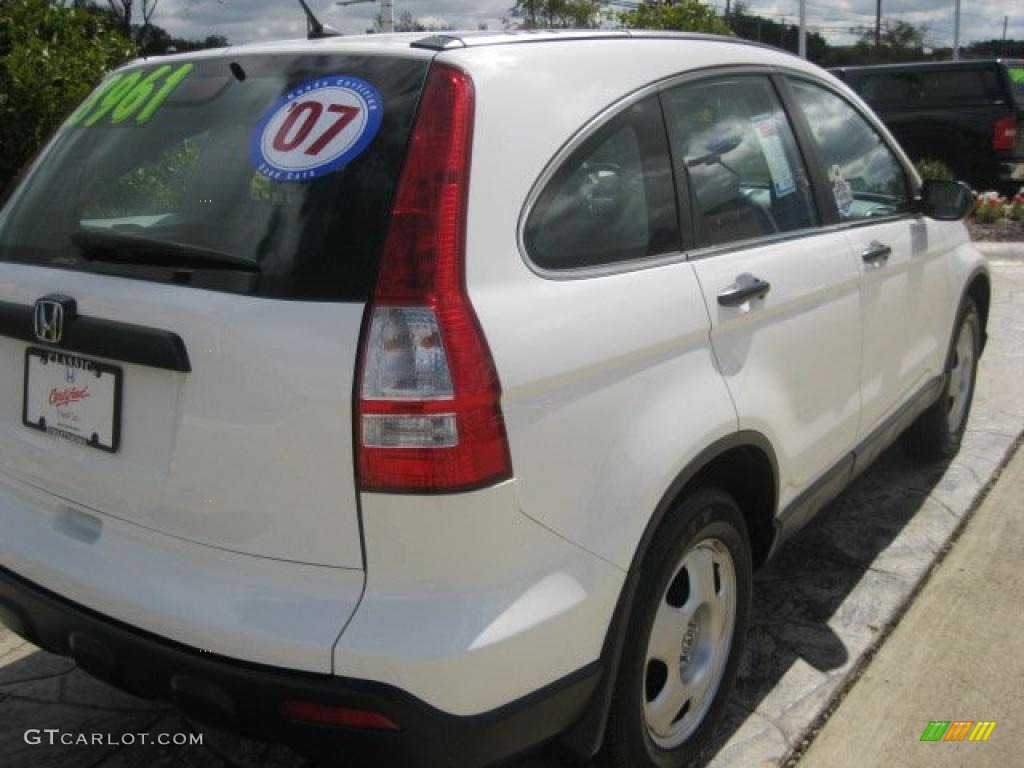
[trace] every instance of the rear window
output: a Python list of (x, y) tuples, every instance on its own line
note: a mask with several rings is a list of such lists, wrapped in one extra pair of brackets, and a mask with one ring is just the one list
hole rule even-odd
[(1007, 64), (1007, 73), (1016, 102), (1019, 107), (1024, 108), (1024, 64)]
[(383, 240), (406, 145), (429, 61), (365, 56), (262, 56), (151, 63), (110, 76), (67, 121), (0, 215), (0, 260), (118, 275), (275, 298), (351, 301), (366, 300)]
[(989, 103), (1003, 98), (997, 71), (994, 66), (976, 67), (953, 69), (923, 67), (919, 69), (869, 73), (863, 73), (849, 78), (849, 82), (868, 103), (876, 107), (927, 107), (956, 104)]

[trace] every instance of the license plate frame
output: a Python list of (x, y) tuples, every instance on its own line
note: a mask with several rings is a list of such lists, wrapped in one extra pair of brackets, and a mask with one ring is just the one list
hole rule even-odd
[[(109, 453), (117, 453), (120, 447), (123, 380), (123, 370), (119, 367), (62, 351), (29, 346), (25, 353), (24, 367), (22, 425), (63, 440)], [(43, 383), (39, 389), (34, 389), (34, 382)], [(41, 379), (33, 379), (32, 374), (37, 372)], [(60, 380), (54, 372), (60, 370)]]

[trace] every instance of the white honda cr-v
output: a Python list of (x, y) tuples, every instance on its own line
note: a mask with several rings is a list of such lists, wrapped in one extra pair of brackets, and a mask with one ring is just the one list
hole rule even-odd
[(400, 35), (304, 40), (142, 60), (114, 72), (64, 124), (23, 177), (0, 214), (0, 619), (40, 647), (74, 657), (83, 669), (138, 695), (168, 698), (197, 717), (362, 764), (474, 767), (554, 739), (579, 758), (601, 753), (615, 766), (678, 766), (701, 755), (730, 693), (751, 608), (751, 573), (899, 435), (914, 454), (941, 459), (956, 452), (966, 425), (989, 306), (990, 279), (961, 222), (971, 198), (961, 184), (922, 181), (884, 128), (855, 94), (815, 66), (764, 46), (691, 35), (590, 31), (585, 33)]

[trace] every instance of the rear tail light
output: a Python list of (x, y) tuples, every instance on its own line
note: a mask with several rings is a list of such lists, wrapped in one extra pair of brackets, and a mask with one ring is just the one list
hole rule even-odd
[(993, 127), (992, 146), (994, 150), (1013, 150), (1015, 146), (1018, 128), (1018, 122), (1016, 116), (1008, 116), (997, 119)]
[(473, 84), (466, 72), (434, 63), (426, 83), (390, 221), (361, 352), (358, 423), (360, 488), (367, 491), (449, 492), (480, 487), (510, 477), (511, 465), (500, 405), (500, 387), (494, 363), (465, 288), (465, 220), (468, 192), (474, 104)]

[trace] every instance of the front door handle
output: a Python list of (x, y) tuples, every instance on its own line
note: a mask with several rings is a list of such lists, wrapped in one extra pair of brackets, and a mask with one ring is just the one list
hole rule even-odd
[(892, 252), (891, 247), (876, 240), (871, 242), (861, 254), (861, 258), (865, 264), (880, 266), (887, 262)]
[(717, 300), (720, 305), (728, 307), (735, 307), (741, 305), (752, 298), (763, 298), (771, 289), (770, 283), (745, 272), (737, 277), (735, 283), (718, 294)]

